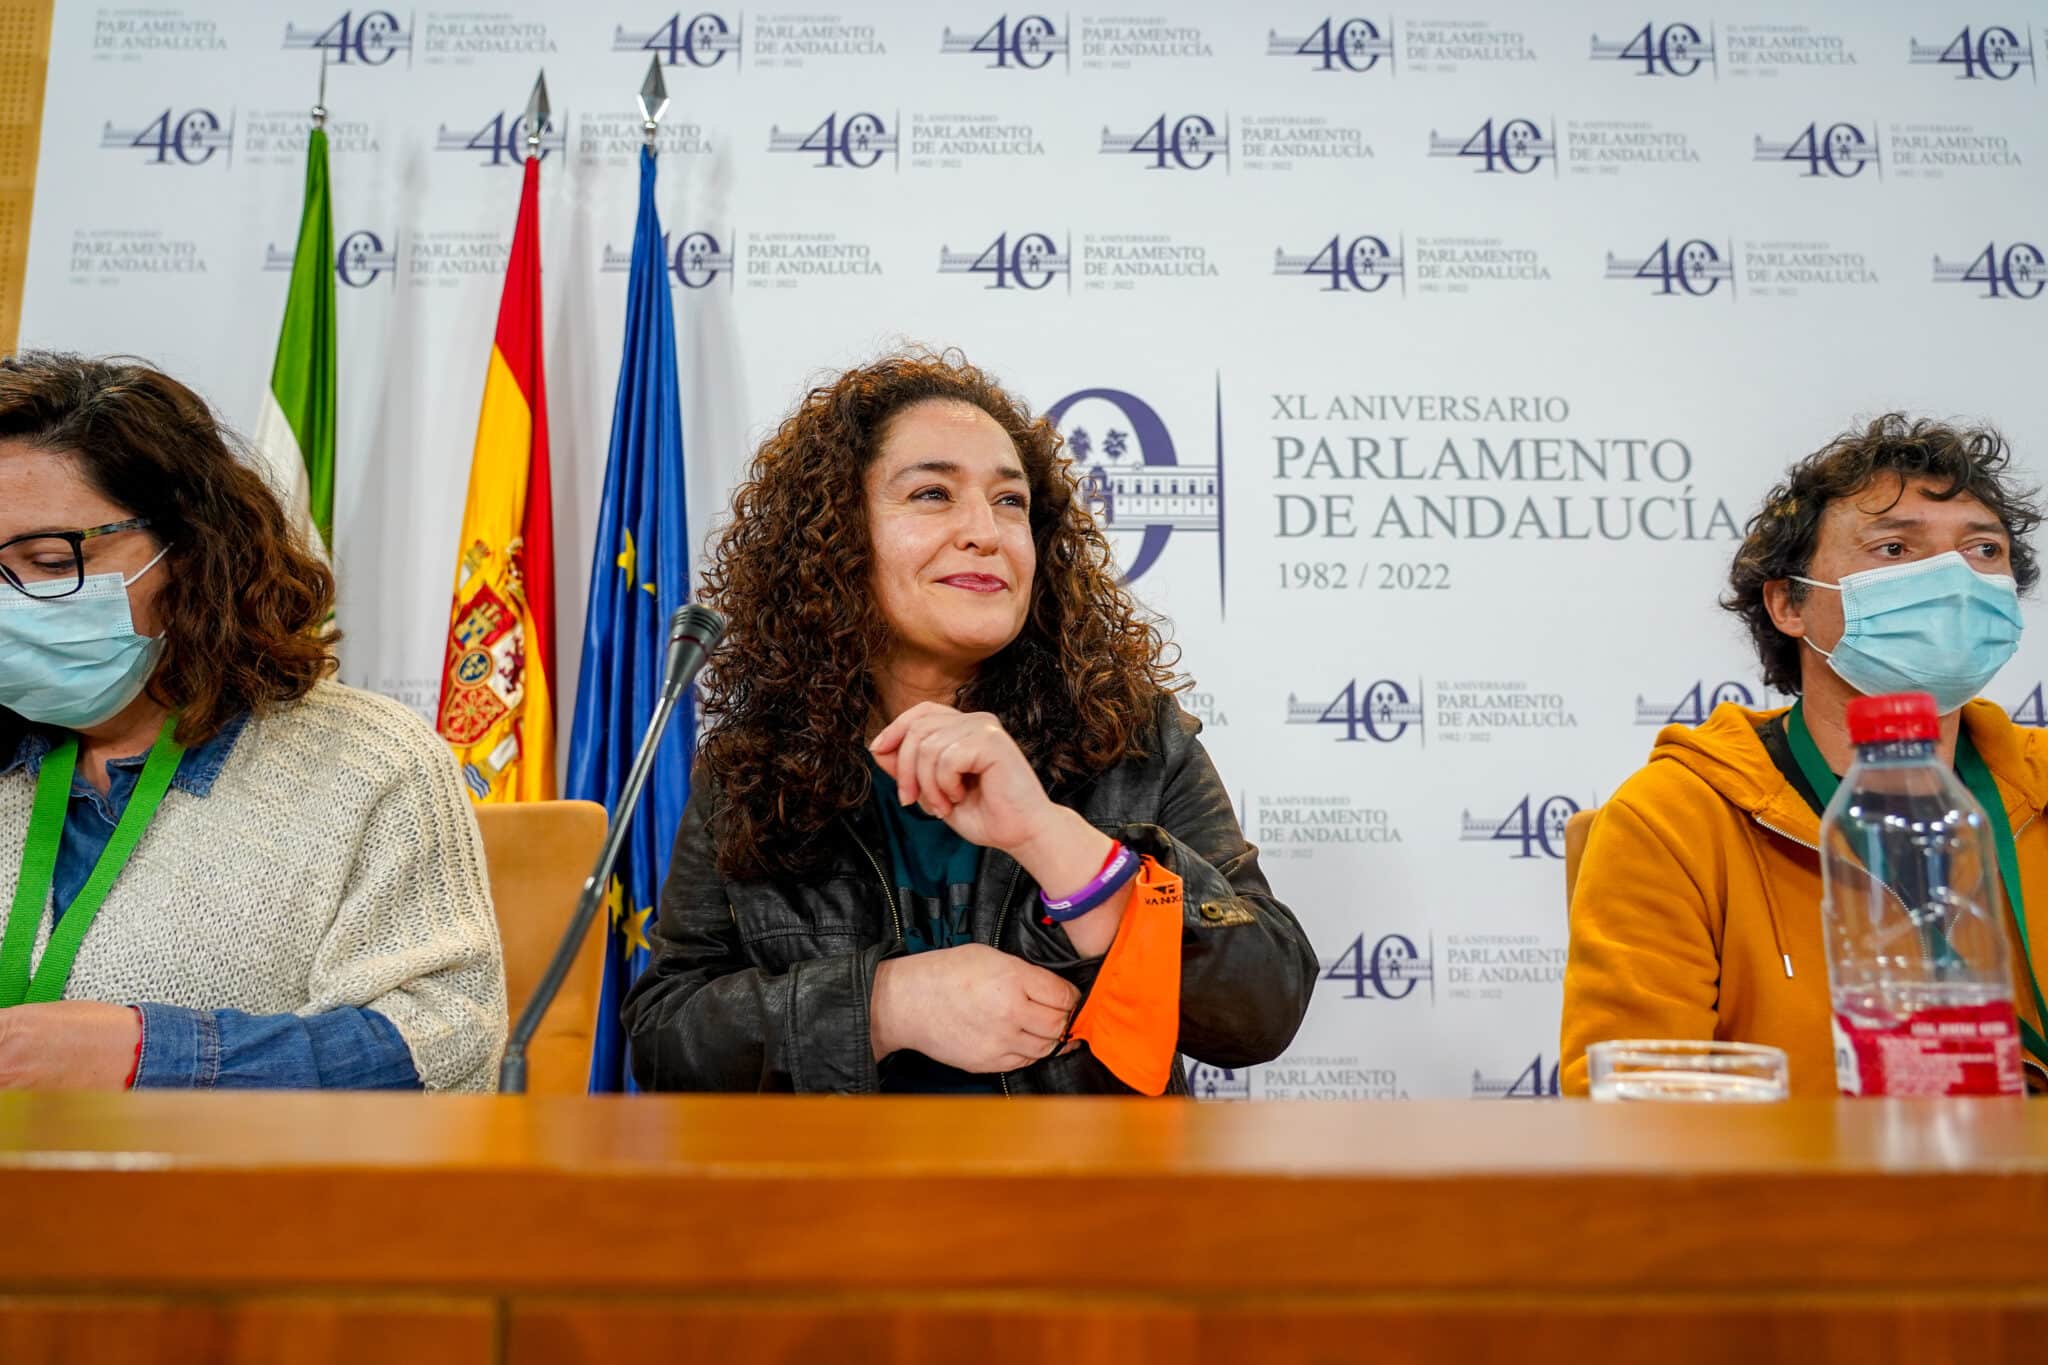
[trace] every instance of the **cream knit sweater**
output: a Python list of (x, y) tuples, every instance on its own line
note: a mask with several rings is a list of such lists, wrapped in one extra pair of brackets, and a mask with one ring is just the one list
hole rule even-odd
[[(323, 681), (303, 700), (250, 720), (204, 799), (173, 787), (85, 937), (65, 992), (66, 998), (308, 1015), (344, 1006), (373, 1008), (397, 1026), (428, 1089), (490, 1090), (508, 1027), (503, 963), (477, 825), (448, 748), (413, 712), (380, 696)], [(18, 879), (35, 778), (19, 770), (0, 778), (0, 889)], [(51, 926), (47, 912), (35, 952), (39, 962)]]

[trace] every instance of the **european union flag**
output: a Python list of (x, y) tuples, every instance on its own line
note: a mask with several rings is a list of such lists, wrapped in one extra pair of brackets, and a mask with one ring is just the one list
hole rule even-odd
[[(568, 769), (567, 796), (603, 803), (616, 819), (615, 802), (657, 704), (670, 615), (687, 600), (689, 582), (683, 456), (672, 304), (655, 197), (656, 163), (652, 149), (643, 149), (624, 342), (596, 542)], [(607, 899), (608, 941), (590, 1084), (591, 1091), (632, 1090), (619, 1006), (649, 958), (651, 928), (670, 852), (686, 801), (695, 727), (691, 700), (685, 697), (666, 734)]]

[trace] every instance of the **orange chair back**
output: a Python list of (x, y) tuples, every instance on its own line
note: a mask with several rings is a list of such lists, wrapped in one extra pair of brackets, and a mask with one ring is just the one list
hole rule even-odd
[[(608, 827), (605, 807), (584, 800), (479, 805), (475, 810), (482, 835), (505, 961), (510, 1019), (517, 1021), (554, 952)], [(581, 1094), (587, 1090), (602, 977), (605, 934), (598, 917), (592, 924), (572, 970), (528, 1049), (528, 1094)]]

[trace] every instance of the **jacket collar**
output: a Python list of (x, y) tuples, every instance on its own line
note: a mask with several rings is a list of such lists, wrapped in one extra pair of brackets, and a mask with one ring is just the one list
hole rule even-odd
[[(244, 712), (232, 718), (213, 736), (200, 744), (187, 749), (172, 780), (172, 786), (199, 799), (208, 796), (250, 719), (249, 713)], [(56, 746), (64, 732), (49, 727), (31, 726), (24, 733), (9, 761), (0, 768), (0, 777), (22, 769), (32, 776), (39, 773), (42, 762)], [(111, 760), (109, 767), (141, 769), (147, 756), (136, 756)]]
[[(1759, 726), (1784, 714), (1789, 708), (1754, 710), (1723, 702), (1700, 727), (1669, 726), (1659, 733), (1651, 758), (1679, 762), (1762, 825), (1811, 848), (1819, 845), (1819, 820), (1805, 800), (1778, 769), (1756, 733)], [(2048, 807), (2048, 746), (2033, 742), (2033, 732), (2014, 723), (2000, 705), (1980, 698), (1965, 704), (1961, 723), (1995, 780), (2013, 830), (2020, 829)]]

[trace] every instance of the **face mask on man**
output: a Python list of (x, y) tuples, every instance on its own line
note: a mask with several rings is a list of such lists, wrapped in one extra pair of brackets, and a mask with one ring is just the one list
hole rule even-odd
[(1931, 692), (1942, 715), (1953, 712), (1978, 694), (2015, 652), (2023, 628), (2014, 578), (1977, 572), (1960, 553), (1952, 551), (1925, 559), (1848, 574), (1836, 585), (1793, 575), (1794, 582), (1841, 592), (1844, 623), (1843, 636), (1831, 652), (1814, 647), (1846, 683), (1865, 695), (1915, 691)]
[(0, 587), (0, 705), (33, 722), (74, 730), (92, 726), (117, 714), (142, 692), (162, 655), (163, 639), (135, 633), (127, 590), (163, 560), (167, 547), (132, 577), (111, 573), (86, 576), (78, 591), (62, 598), (36, 599)]

